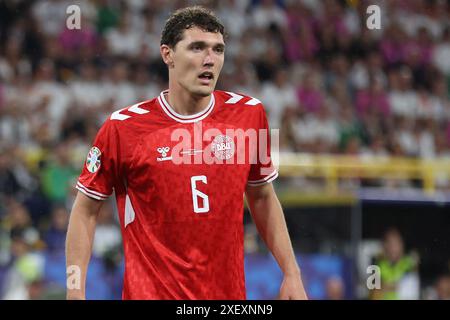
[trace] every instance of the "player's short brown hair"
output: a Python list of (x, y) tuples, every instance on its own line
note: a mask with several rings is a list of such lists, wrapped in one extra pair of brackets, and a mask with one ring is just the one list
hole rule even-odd
[(173, 49), (179, 41), (182, 40), (184, 31), (193, 27), (197, 27), (207, 32), (220, 33), (225, 37), (225, 29), (223, 25), (213, 12), (201, 6), (193, 6), (180, 9), (174, 12), (168, 19), (162, 32), (160, 44), (163, 45), (167, 45)]

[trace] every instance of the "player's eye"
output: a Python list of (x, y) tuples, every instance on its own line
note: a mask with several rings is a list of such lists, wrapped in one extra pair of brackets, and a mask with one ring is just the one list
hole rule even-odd
[(197, 45), (194, 45), (190, 48), (194, 51), (198, 51), (197, 52), (202, 50), (203, 47), (201, 45), (195, 44)]
[(224, 48), (220, 46), (221, 47), (215, 47), (215, 52), (219, 53), (223, 53), (224, 52)]

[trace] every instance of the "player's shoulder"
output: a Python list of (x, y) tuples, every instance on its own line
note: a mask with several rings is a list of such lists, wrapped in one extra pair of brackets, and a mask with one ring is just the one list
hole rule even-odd
[(148, 124), (153, 122), (149, 118), (156, 117), (155, 113), (157, 104), (157, 97), (149, 100), (141, 101), (117, 110), (109, 114), (103, 125), (108, 127), (115, 128), (119, 130), (126, 130), (126, 128), (132, 128), (140, 123), (144, 124), (146, 123)]
[(216, 100), (219, 104), (225, 107), (235, 107), (247, 109), (251, 112), (250, 110), (254, 111), (263, 109), (262, 103), (259, 99), (240, 92), (236, 92), (217, 90), (214, 92)]
[(134, 136), (138, 136), (144, 131), (153, 129), (152, 123), (156, 123), (157, 111), (156, 107), (157, 102), (157, 98), (153, 98), (153, 99), (142, 101), (117, 110), (108, 115), (100, 129), (100, 133), (109, 135), (111, 134), (119, 136), (125, 136), (129, 138)]
[(153, 99), (141, 101), (136, 103), (117, 110), (111, 113), (107, 121), (118, 124), (128, 122), (145, 121), (148, 117), (152, 115), (152, 111), (154, 111), (157, 103), (157, 98), (153, 98)]

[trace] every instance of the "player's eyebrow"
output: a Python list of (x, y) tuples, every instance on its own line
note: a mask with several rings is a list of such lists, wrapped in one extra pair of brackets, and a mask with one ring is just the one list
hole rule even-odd
[(195, 41), (191, 42), (188, 46), (189, 48), (198, 47), (204, 48), (206, 46), (206, 42), (202, 41)]
[[(198, 46), (202, 48), (204, 48), (208, 46), (207, 42), (203, 41), (192, 41), (188, 46), (188, 48), (192, 48), (196, 46)], [(219, 42), (213, 45), (214, 48), (223, 49), (225, 48), (225, 44)]]

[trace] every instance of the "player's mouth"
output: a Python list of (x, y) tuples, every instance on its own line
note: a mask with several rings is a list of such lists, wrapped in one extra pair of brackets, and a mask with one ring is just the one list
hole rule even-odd
[(202, 73), (197, 77), (199, 78), (201, 83), (205, 85), (208, 85), (213, 81), (214, 77), (213, 73), (208, 71), (206, 71)]

